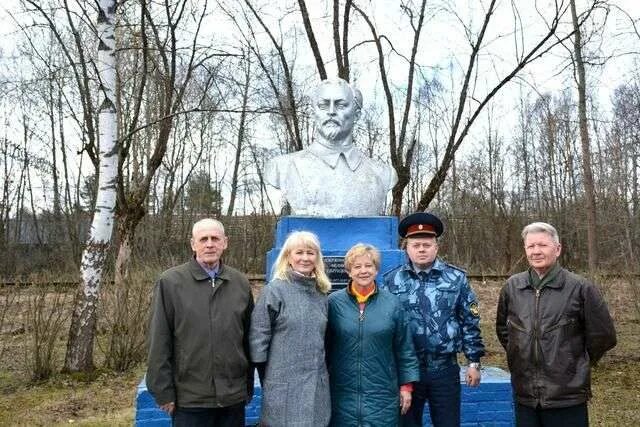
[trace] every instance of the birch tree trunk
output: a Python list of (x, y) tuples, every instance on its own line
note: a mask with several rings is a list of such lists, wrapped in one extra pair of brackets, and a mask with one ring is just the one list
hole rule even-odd
[(70, 329), (65, 362), (65, 371), (77, 372), (81, 371), (85, 372), (93, 370), (93, 350), (96, 321), (96, 306), (98, 302), (99, 288), (103, 273), (113, 228), (116, 194), (118, 154), (117, 139), (117, 123), (115, 97), (115, 18), (116, 0), (99, 0), (98, 4), (99, 8), (97, 26), (99, 43), (97, 65), (103, 97), (99, 110), (99, 167), (98, 190), (90, 234), (83, 254), (80, 268), (82, 279), (77, 295)]

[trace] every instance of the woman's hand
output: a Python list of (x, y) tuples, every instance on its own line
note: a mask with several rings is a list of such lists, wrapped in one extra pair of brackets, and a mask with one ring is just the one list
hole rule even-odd
[(409, 409), (411, 405), (412, 397), (412, 393), (409, 391), (401, 390), (400, 393), (400, 403), (401, 413), (402, 415), (406, 414)]

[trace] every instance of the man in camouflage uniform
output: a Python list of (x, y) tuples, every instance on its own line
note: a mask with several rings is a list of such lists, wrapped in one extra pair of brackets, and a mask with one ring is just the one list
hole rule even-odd
[(401, 419), (401, 426), (421, 426), (425, 401), (428, 401), (432, 424), (436, 427), (460, 426), (460, 368), (457, 361), (457, 353), (463, 352), (469, 362), (466, 375), (466, 385), (477, 386), (480, 382), (480, 358), (485, 354), (479, 326), (479, 313), (477, 299), (468, 282), (464, 271), (437, 258), (438, 246), (437, 238), (443, 233), (443, 223), (434, 215), (421, 212), (409, 215), (400, 222), (398, 229), (410, 262), (385, 273), (383, 287), (399, 297), (408, 315), (414, 344), (420, 363), (421, 377), (419, 382), (415, 384), (411, 408)]

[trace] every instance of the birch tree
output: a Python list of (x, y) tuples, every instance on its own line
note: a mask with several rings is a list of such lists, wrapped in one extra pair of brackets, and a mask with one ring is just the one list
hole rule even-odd
[(93, 218), (87, 244), (82, 256), (81, 267), (82, 282), (76, 300), (70, 329), (65, 362), (65, 371), (89, 371), (93, 369), (93, 349), (96, 321), (96, 309), (100, 284), (103, 274), (112, 233), (115, 213), (118, 155), (117, 132), (117, 121), (115, 95), (116, 66), (115, 57), (115, 22), (116, 0), (99, 0), (98, 5), (97, 33), (98, 37), (98, 55), (96, 63), (100, 81), (100, 92), (102, 99), (98, 112), (99, 118), (99, 159), (98, 190)]

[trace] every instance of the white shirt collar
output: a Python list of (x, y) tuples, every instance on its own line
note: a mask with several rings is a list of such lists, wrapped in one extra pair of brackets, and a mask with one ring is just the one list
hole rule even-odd
[(356, 146), (352, 144), (347, 147), (348, 148), (328, 146), (316, 141), (307, 147), (307, 150), (318, 157), (333, 169), (337, 164), (341, 154), (343, 155), (349, 168), (353, 171), (356, 170), (364, 158), (363, 154)]

